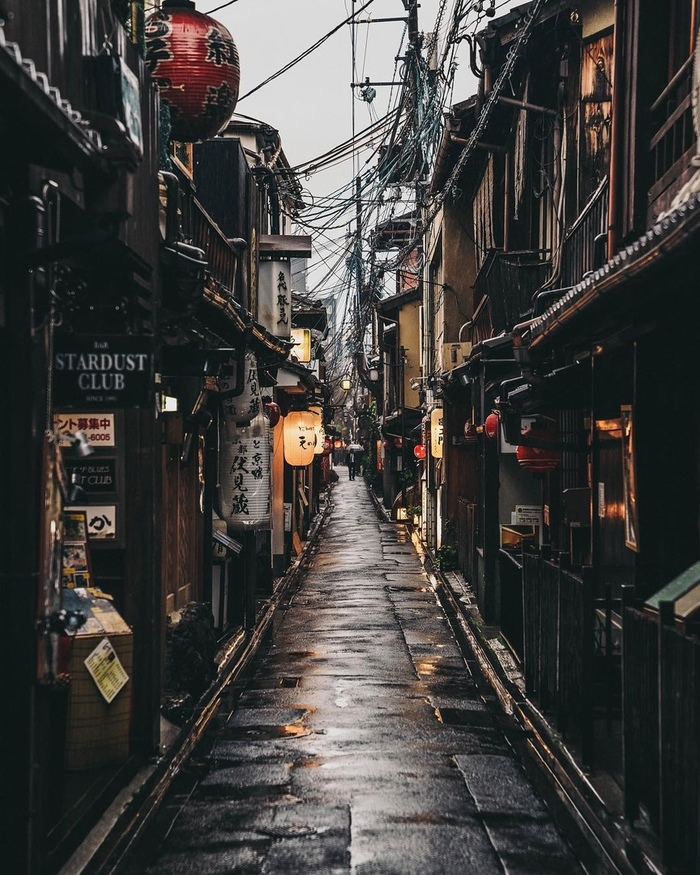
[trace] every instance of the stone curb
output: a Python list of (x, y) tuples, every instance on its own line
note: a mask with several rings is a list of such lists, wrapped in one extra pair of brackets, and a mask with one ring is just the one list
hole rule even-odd
[(517, 684), (502, 662), (491, 641), (484, 633), (483, 622), (475, 605), (467, 609), (460, 597), (456, 584), (440, 569), (418, 534), (414, 529), (412, 539), (461, 646), (474, 654), (481, 672), (506, 714), (510, 715), (520, 731), (520, 742), (515, 745), (521, 751), (530, 778), (543, 796), (547, 799), (560, 826), (572, 840), (576, 851), (589, 871), (597, 873), (619, 873), (623, 875), (662, 875), (663, 870), (655, 859), (654, 851), (622, 818), (615, 815), (578, 765), (545, 717)]

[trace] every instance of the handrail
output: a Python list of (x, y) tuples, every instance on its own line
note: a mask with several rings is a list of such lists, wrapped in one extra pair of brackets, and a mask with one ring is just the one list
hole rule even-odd
[(691, 54), (668, 83), (651, 106), (650, 110), (652, 114), (656, 112), (674, 89), (679, 83), (693, 62), (693, 55)]
[(565, 235), (564, 242), (570, 238), (578, 229), (597, 205), (600, 198), (608, 186), (609, 178), (606, 174), (601, 181), (598, 187), (591, 196), (581, 212)]

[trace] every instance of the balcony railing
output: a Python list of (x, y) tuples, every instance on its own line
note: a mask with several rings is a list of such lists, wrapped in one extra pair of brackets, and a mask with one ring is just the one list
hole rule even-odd
[(549, 276), (551, 265), (542, 250), (515, 251), (505, 252), (493, 249), (487, 256), (474, 284), (475, 300), (479, 302), (474, 315), (472, 331), (472, 342), (477, 342), (510, 330), (518, 323), (530, 317), (532, 313), (534, 295)]
[(219, 227), (209, 216), (199, 202), (194, 198), (192, 203), (190, 232), (193, 245), (203, 250), (207, 254), (208, 266), (207, 273), (214, 282), (228, 291), (236, 299), (236, 275), (238, 254)]
[(691, 56), (677, 72), (652, 105), (651, 110), (653, 136), (650, 143), (652, 182), (648, 197), (650, 214), (654, 214), (666, 208), (684, 181), (683, 174), (690, 169), (690, 160), (695, 153), (696, 138), (692, 119), (692, 79), (693, 65)]
[(608, 207), (609, 181), (606, 175), (564, 238), (562, 249), (561, 280), (559, 285), (563, 288), (572, 286), (579, 282), (585, 274), (601, 267), (604, 261), (608, 222)]

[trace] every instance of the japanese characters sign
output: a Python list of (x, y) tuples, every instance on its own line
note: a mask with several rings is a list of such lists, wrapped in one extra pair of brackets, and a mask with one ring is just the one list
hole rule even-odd
[(240, 362), (234, 364), (234, 375), (228, 378), (220, 378), (219, 384), (220, 390), (220, 398), (223, 406), (225, 417), (231, 420), (238, 425), (249, 424), (262, 410), (262, 400), (256, 358), (253, 353), (246, 353), (243, 361), (242, 392), (238, 381), (237, 369), (241, 366)]
[(78, 511), (84, 511), (86, 515), (88, 537), (92, 540), (110, 540), (115, 538), (117, 534), (117, 509), (115, 505), (91, 505), (89, 506), (71, 506), (71, 510)]
[(442, 408), (436, 408), (432, 410), (430, 419), (431, 433), (431, 454), (433, 458), (440, 459), (443, 455), (443, 412)]
[(230, 421), (223, 424), (220, 432), (221, 444), (219, 480), (220, 484), (220, 514), (231, 530), (268, 528), (270, 523), (271, 499), (270, 479), (271, 475), (271, 451), (269, 422), (261, 412), (247, 428), (236, 428)]
[(54, 428), (61, 436), (61, 446), (67, 446), (71, 443), (68, 437), (78, 431), (84, 432), (88, 440), (95, 448), (115, 446), (115, 414), (107, 413), (69, 412), (54, 414)]

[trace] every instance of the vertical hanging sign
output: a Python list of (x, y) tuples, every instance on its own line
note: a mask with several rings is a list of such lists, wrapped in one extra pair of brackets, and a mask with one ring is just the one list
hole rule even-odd
[(443, 408), (435, 408), (431, 413), (430, 421), (431, 433), (431, 456), (436, 459), (441, 459), (443, 455)]
[(227, 416), (223, 420), (220, 433), (219, 479), (220, 487), (220, 517), (226, 521), (229, 531), (267, 529), (270, 525), (271, 501), (271, 440), (269, 420), (260, 412), (247, 427), (237, 427)]

